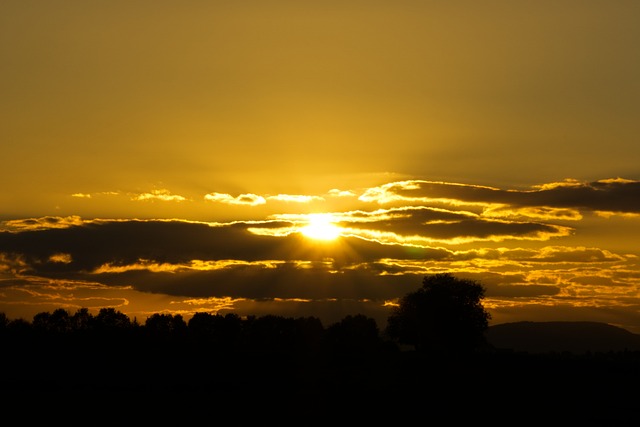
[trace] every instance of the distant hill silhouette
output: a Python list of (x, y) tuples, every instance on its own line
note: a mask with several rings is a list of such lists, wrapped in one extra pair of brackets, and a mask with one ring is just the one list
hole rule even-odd
[(490, 326), (486, 332), (486, 337), (490, 344), (499, 349), (511, 350), (532, 353), (565, 352), (580, 354), (591, 352), (599, 352), (640, 351), (640, 335), (632, 333), (622, 328), (599, 322), (579, 321), (554, 321), (544, 322), (522, 321)]

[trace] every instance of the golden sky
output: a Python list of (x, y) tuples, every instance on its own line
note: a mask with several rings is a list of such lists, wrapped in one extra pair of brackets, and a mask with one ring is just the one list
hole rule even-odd
[[(69, 309), (113, 307), (142, 321), (156, 311), (189, 315), (196, 311), (230, 310), (243, 314), (317, 315), (328, 323), (358, 311), (376, 318), (381, 326), (396, 298), (418, 288), (424, 275), (445, 271), (481, 281), (487, 288), (486, 305), (496, 323), (521, 320), (590, 320), (607, 322), (640, 333), (640, 174), (640, 3), (635, 1), (288, 1), (76, 1), (7, 0), (0, 5), (0, 306), (9, 317), (24, 317), (61, 307)], [(333, 240), (316, 239), (323, 229), (304, 229), (315, 212), (337, 226)]]

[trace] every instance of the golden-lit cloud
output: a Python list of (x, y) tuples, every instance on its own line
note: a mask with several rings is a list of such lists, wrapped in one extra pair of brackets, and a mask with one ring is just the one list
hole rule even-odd
[(210, 271), (236, 267), (246, 267), (250, 266), (262, 268), (274, 268), (279, 264), (285, 263), (283, 261), (271, 260), (255, 261), (249, 262), (241, 260), (193, 260), (183, 263), (159, 263), (151, 260), (141, 259), (136, 262), (128, 264), (107, 263), (99, 266), (92, 271), (93, 274), (116, 273), (120, 273), (143, 270), (155, 273), (175, 273), (184, 272), (189, 270), (200, 271)]
[(22, 254), (18, 254), (14, 252), (10, 253), (6, 253), (0, 252), (0, 272), (8, 274), (7, 278), (12, 276), (10, 275), (19, 275), (27, 272), (29, 268), (29, 265), (25, 259), (24, 259)]
[(327, 194), (332, 197), (355, 197), (356, 195), (355, 191), (348, 190), (330, 189)]
[(215, 202), (234, 205), (242, 205), (253, 206), (265, 204), (266, 202), (265, 198), (261, 196), (253, 194), (242, 194), (235, 197), (229, 194), (219, 193), (215, 192), (204, 195), (204, 199), (207, 201)]
[[(454, 211), (437, 208), (419, 207), (405, 207), (403, 208), (380, 209), (373, 211), (357, 211), (337, 213), (333, 212), (322, 214), (331, 217), (331, 224), (341, 230), (339, 234), (354, 236), (386, 244), (429, 246), (436, 244), (459, 244), (482, 241), (527, 240), (547, 240), (551, 238), (566, 236), (572, 234), (572, 229), (565, 226), (519, 221), (511, 221), (493, 218), (485, 218), (479, 215), (464, 211)], [(299, 225), (289, 225), (280, 230), (275, 229), (265, 230), (263, 234), (283, 234), (297, 230), (308, 225), (313, 214), (280, 214), (272, 217), (292, 222)]]
[[(605, 179), (592, 182), (580, 182), (571, 180), (534, 186), (532, 190), (501, 189), (483, 186), (415, 180), (390, 183), (366, 190), (360, 197), (361, 201), (385, 204), (394, 202), (419, 203), (444, 203), (452, 205), (475, 205), (484, 206), (489, 213), (508, 207), (514, 209), (532, 207), (542, 208), (551, 210), (561, 208), (578, 210), (640, 213), (640, 181), (624, 179)], [(528, 211), (520, 210), (521, 214)], [(533, 212), (540, 214), (539, 210)]]
[(546, 221), (580, 221), (583, 217), (578, 210), (574, 209), (543, 207), (513, 207), (504, 205), (502, 206), (496, 206), (488, 208), (483, 211), (482, 215), (486, 217), (502, 218), (523, 219), (528, 218)]
[[(233, 309), (235, 305), (247, 300), (243, 298), (235, 298), (224, 297), (220, 298), (214, 297), (210, 297), (206, 298), (192, 298), (181, 301), (182, 304), (193, 306), (195, 310), (193, 311), (199, 311), (205, 308), (205, 311), (217, 313), (226, 309)], [(176, 312), (172, 311), (169, 313), (173, 314)]]
[(181, 202), (187, 200), (185, 197), (179, 195), (171, 194), (170, 190), (164, 189), (157, 189), (150, 192), (138, 194), (131, 197), (131, 200), (138, 201), (153, 201), (176, 202)]
[(605, 218), (610, 218), (614, 216), (616, 216), (626, 218), (635, 219), (640, 218), (640, 212), (637, 213), (633, 212), (624, 212), (600, 211), (595, 211), (594, 213), (599, 216)]
[[(457, 206), (464, 205), (468, 205), (491, 206), (491, 197), (488, 197), (491, 192), (499, 191), (498, 189), (481, 186), (413, 180), (404, 181), (385, 184), (381, 186), (367, 189), (359, 198), (360, 201), (382, 204), (387, 204), (396, 202), (400, 202), (413, 204), (418, 203), (440, 203)], [(479, 197), (478, 193), (483, 194), (485, 197)]]
[[(75, 198), (84, 199), (91, 199), (98, 196), (119, 196), (121, 193), (117, 191), (101, 191), (103, 192), (91, 193), (79, 193), (81, 192), (71, 194), (71, 197)], [(131, 200), (137, 200), (137, 196), (133, 196)], [(168, 190), (163, 190), (166, 191)]]
[(559, 182), (546, 183), (534, 185), (531, 187), (537, 191), (543, 191), (554, 190), (558, 188), (564, 188), (569, 187), (578, 188), (583, 186), (583, 183), (581, 181), (574, 179), (570, 179), (568, 178), (564, 180)]
[(48, 216), (44, 217), (10, 220), (0, 222), (0, 231), (13, 231), (17, 232), (22, 231), (31, 231), (55, 228), (67, 228), (73, 226), (82, 225), (83, 221), (81, 217), (77, 216), (61, 217)]
[(49, 261), (51, 262), (58, 263), (68, 264), (72, 262), (72, 257), (70, 254), (66, 253), (54, 253), (49, 257)]

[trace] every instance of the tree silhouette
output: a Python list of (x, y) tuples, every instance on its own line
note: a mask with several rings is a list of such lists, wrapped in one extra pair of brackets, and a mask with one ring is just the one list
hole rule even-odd
[(145, 329), (148, 335), (158, 338), (170, 339), (182, 336), (186, 336), (187, 328), (187, 324), (183, 319), (182, 315), (178, 314), (174, 315), (168, 314), (155, 313), (146, 319), (145, 324)]
[(249, 348), (253, 351), (272, 353), (294, 353), (302, 348), (303, 339), (297, 324), (294, 318), (275, 315), (265, 315), (259, 317), (249, 316), (244, 323), (244, 335)]
[(97, 329), (103, 332), (109, 332), (109, 333), (128, 330), (134, 326), (129, 317), (125, 314), (112, 308), (101, 308), (98, 314), (95, 318), (95, 324)]
[(77, 333), (86, 333), (90, 331), (93, 325), (94, 319), (93, 315), (89, 312), (88, 308), (81, 308), (76, 311), (76, 313), (72, 316), (71, 321), (72, 329)]
[(382, 342), (379, 334), (379, 330), (375, 319), (366, 316), (362, 314), (348, 315), (338, 322), (334, 323), (327, 328), (325, 336), (325, 345), (329, 351), (334, 352), (354, 354), (352, 353), (371, 353), (378, 350), (381, 346)]
[(71, 317), (68, 311), (62, 308), (54, 310), (52, 313), (44, 312), (36, 314), (33, 318), (32, 324), (35, 329), (42, 332), (53, 334), (63, 334), (71, 332), (72, 327)]
[(189, 320), (187, 324), (191, 336), (200, 344), (205, 344), (211, 348), (231, 350), (237, 348), (241, 339), (243, 319), (235, 313), (228, 313), (224, 315), (201, 312), (197, 312)]
[(469, 353), (481, 348), (486, 344), (485, 335), (490, 315), (481, 304), (485, 291), (484, 286), (473, 280), (457, 278), (447, 272), (425, 277), (421, 288), (404, 296), (388, 318), (386, 332), (388, 336), (402, 344), (414, 345), (417, 351), (439, 354), (458, 354)]

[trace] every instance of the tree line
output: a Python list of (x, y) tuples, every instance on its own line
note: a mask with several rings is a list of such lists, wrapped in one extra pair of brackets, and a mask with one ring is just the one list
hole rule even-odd
[(299, 353), (323, 351), (333, 352), (360, 353), (395, 350), (406, 344), (421, 352), (440, 353), (472, 353), (487, 347), (484, 335), (490, 317), (481, 304), (485, 289), (479, 282), (457, 278), (449, 273), (425, 276), (421, 288), (404, 296), (390, 314), (386, 329), (380, 330), (375, 320), (362, 314), (349, 315), (325, 328), (318, 317), (288, 317), (273, 315), (239, 317), (236, 313), (218, 314), (197, 311), (187, 322), (180, 314), (153, 314), (142, 323), (113, 308), (101, 308), (96, 316), (86, 308), (79, 309), (73, 314), (62, 308), (36, 314), (30, 322), (23, 319), (9, 320), (4, 313), (0, 313), (0, 334), (5, 341), (43, 340), (65, 344), (116, 341), (127, 341), (129, 345), (181, 343), (197, 344), (232, 351), (263, 351)]

